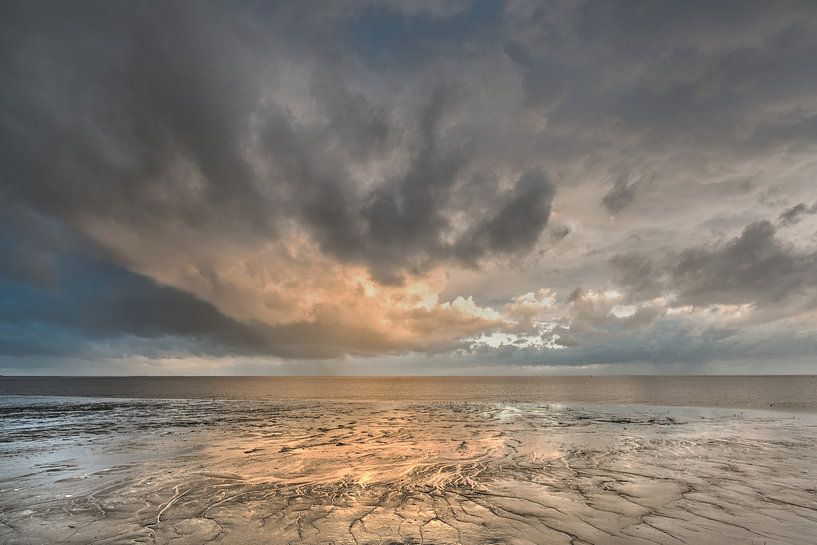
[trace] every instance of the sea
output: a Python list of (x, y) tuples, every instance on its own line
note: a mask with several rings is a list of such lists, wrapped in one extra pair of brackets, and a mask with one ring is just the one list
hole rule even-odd
[(458, 377), (210, 377), (0, 377), (0, 396), (72, 396), (96, 398), (277, 400), (390, 401), (493, 401), (598, 404), (636, 404), (703, 407), (724, 407), (817, 412), (817, 375), (752, 376), (565, 376)]

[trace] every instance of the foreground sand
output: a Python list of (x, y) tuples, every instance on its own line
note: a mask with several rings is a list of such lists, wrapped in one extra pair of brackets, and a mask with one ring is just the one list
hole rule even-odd
[(447, 404), (202, 401), (158, 401), (4, 398), (0, 404), (0, 544), (64, 543), (281, 544), (297, 543), (372, 544), (418, 543), (455, 544), (798, 544), (817, 543), (817, 423), (814, 416), (752, 412), (613, 407), (570, 407), (518, 403), (467, 403)]

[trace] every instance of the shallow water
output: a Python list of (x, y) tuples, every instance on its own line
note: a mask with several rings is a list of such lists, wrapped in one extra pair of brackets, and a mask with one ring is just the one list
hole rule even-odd
[(482, 401), (181, 400), (20, 397), (0, 397), (0, 543), (198, 543), (471, 544), (506, 543), (679, 544), (817, 543), (817, 453), (817, 417), (811, 414), (744, 410)]
[(226, 399), (399, 401), (510, 401), (556, 403), (637, 404), (718, 407), (733, 407), (817, 412), (817, 375), (802, 376), (647, 376), (497, 377), (0, 377), (0, 395), (82, 396), (169, 399)]

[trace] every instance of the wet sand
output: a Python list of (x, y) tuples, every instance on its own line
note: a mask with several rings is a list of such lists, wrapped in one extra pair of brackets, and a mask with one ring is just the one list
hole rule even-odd
[(817, 543), (817, 416), (806, 414), (626, 406), (572, 406), (520, 403), (190, 401), (5, 397), (0, 401), (0, 544), (66, 543), (87, 544), (151, 543), (194, 544), (208, 543), (419, 544), (800, 544)]

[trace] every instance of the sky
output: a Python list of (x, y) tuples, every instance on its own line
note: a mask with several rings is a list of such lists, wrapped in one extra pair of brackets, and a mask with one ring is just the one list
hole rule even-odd
[(817, 366), (817, 3), (810, 1), (560, 1), (138, 2), (9, 2), (0, 9), (0, 374), (295, 374), (302, 375), (815, 373)]

